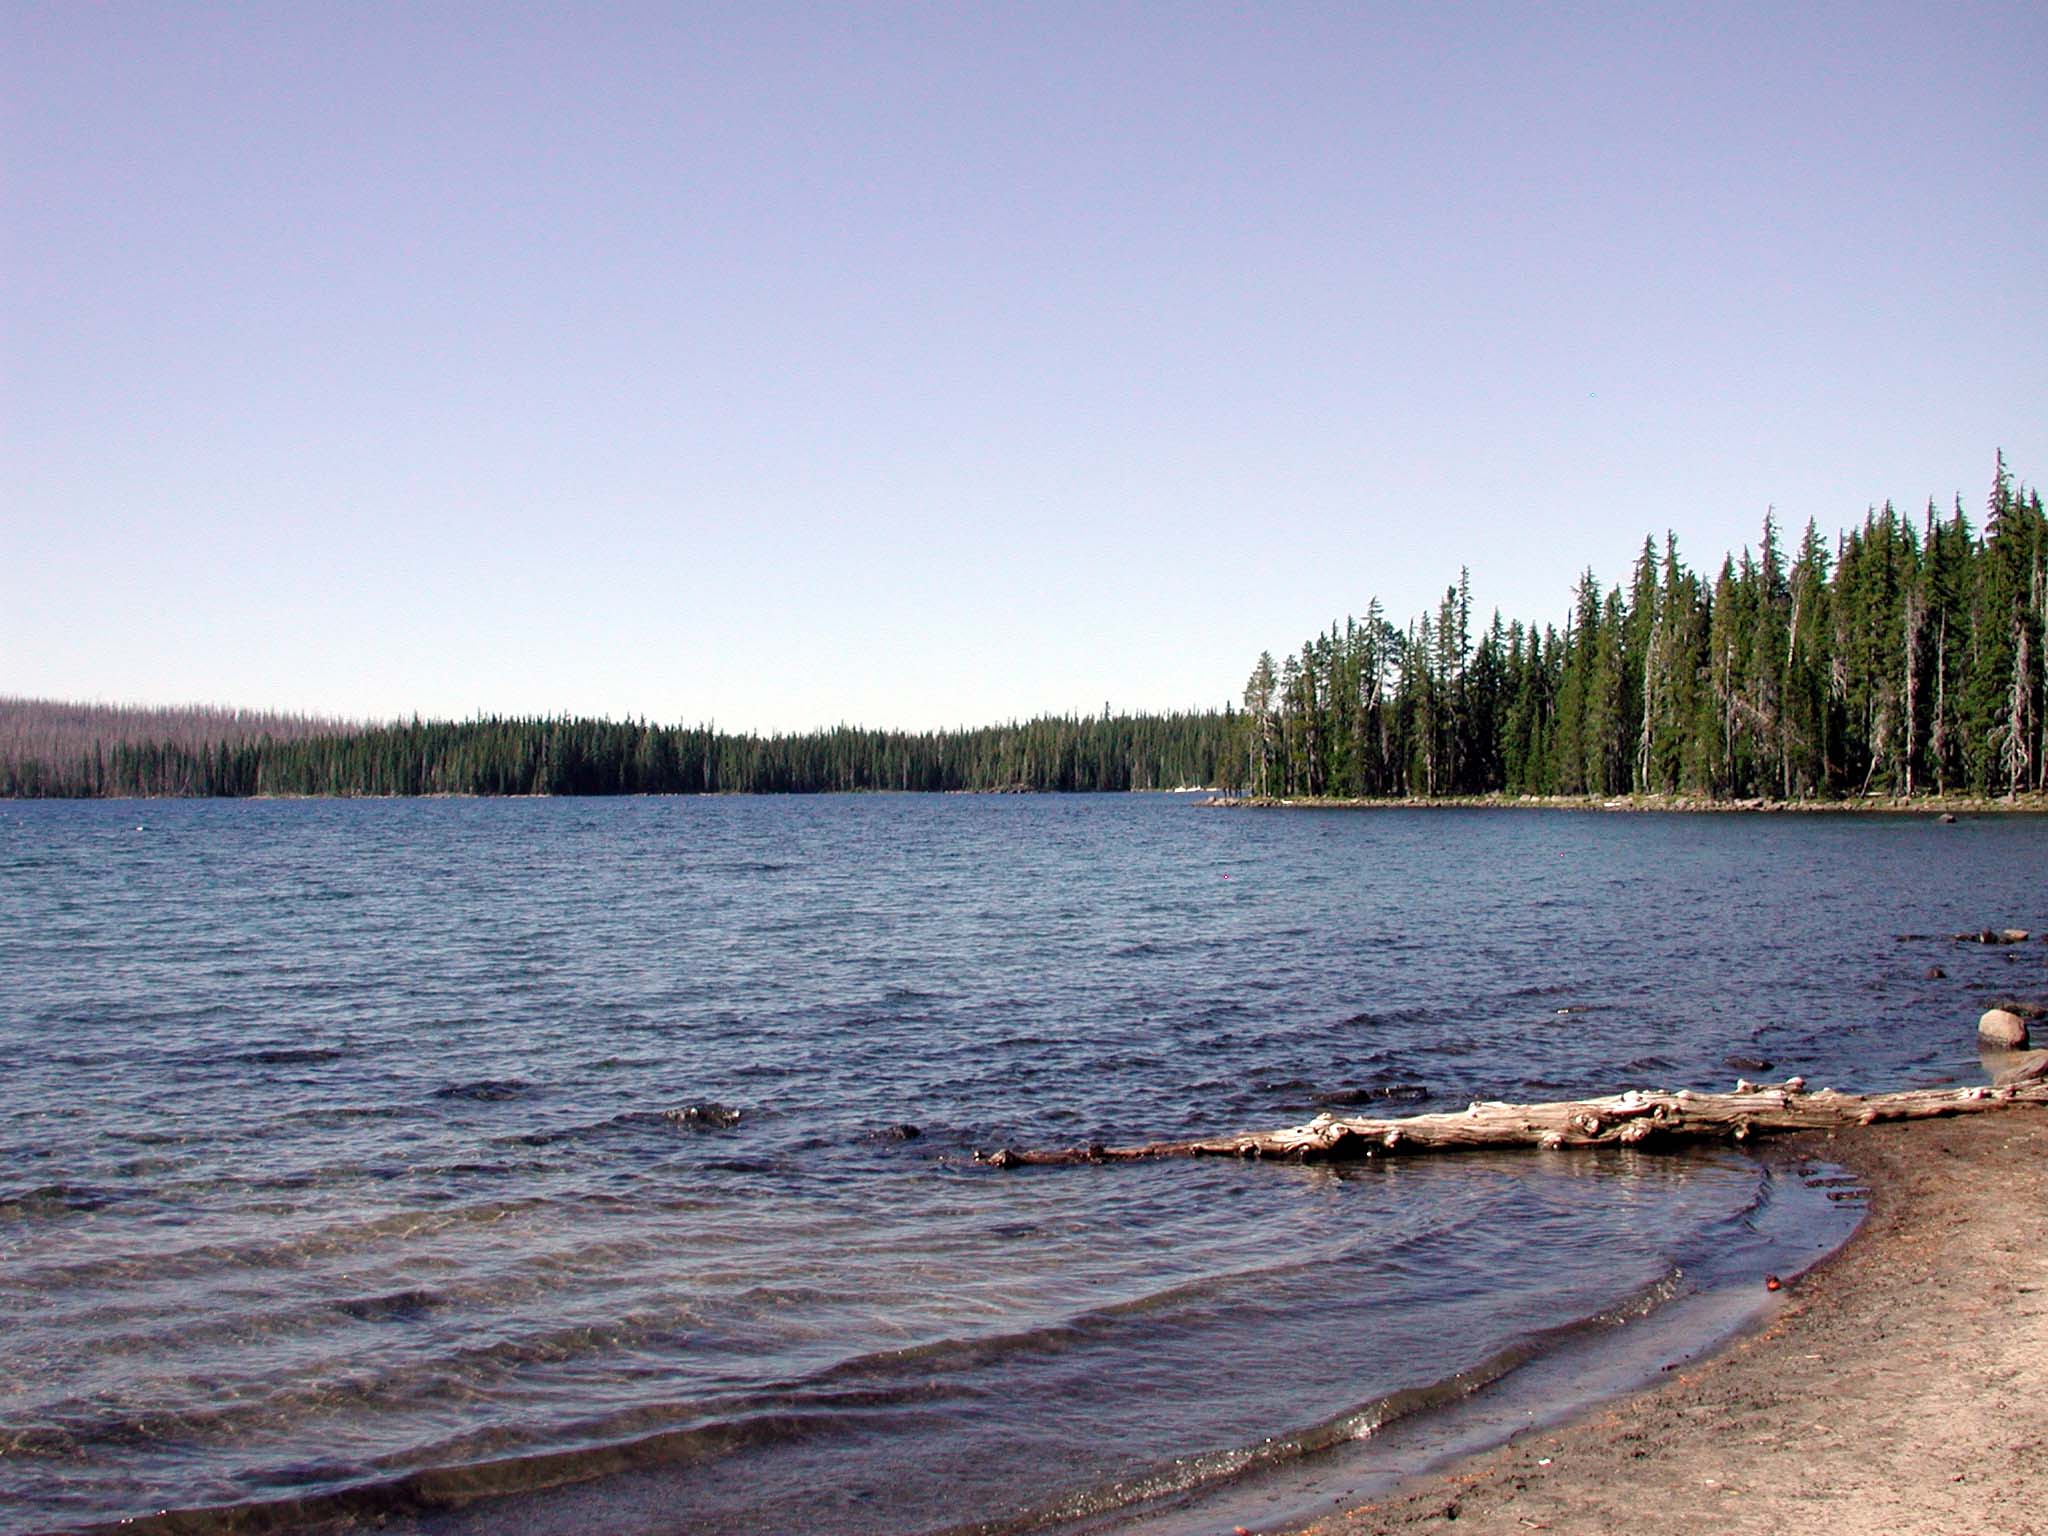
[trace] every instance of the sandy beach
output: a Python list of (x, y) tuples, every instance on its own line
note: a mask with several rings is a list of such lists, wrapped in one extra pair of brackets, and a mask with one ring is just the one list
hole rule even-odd
[(1468, 1536), (1556, 1532), (1770, 1533), (1806, 1529), (1839, 1533), (2037, 1536), (2048, 1531), (2048, 1113), (2024, 1106), (2008, 1112), (1874, 1127), (1811, 1141), (1808, 1150), (1862, 1174), (1871, 1189), (1871, 1215), (1850, 1244), (1795, 1283), (1768, 1325), (1714, 1358), (1675, 1369), (1662, 1385), (1411, 1482), (1382, 1500), (1299, 1529), (1301, 1536), (1365, 1536), (1445, 1530)]

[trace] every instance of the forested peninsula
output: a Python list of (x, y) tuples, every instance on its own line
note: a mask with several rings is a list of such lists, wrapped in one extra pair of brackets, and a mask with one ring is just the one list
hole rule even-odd
[(2043, 789), (2044, 516), (2041, 495), (2015, 483), (1999, 455), (1981, 534), (1958, 502), (1944, 515), (1931, 502), (1918, 522), (1887, 504), (1830, 543), (1810, 521), (1788, 559), (1776, 521), (1767, 513), (1759, 549), (1725, 557), (1711, 582), (1687, 567), (1672, 535), (1645, 538), (1628, 583), (1607, 588), (1587, 569), (1562, 627), (1504, 623), (1498, 611), (1475, 642), (1469, 583), (1449, 588), (1436, 612), (1397, 628), (1378, 607), (1312, 639), (1278, 665), (1262, 654), (1244, 691), (1244, 758), (1222, 777), (1261, 796), (1395, 797), (1679, 795), (1705, 800), (1835, 801), (1868, 795), (2007, 795)]
[(1174, 714), (1071, 716), (949, 731), (911, 732), (851, 727), (778, 735), (572, 717), (366, 723), (199, 707), (167, 710), (0, 698), (0, 797), (554, 795), (939, 791), (1129, 791), (1204, 786), (1261, 797), (1391, 800), (1504, 797), (1678, 796), (1693, 802), (1841, 803), (1848, 799), (2039, 794), (2048, 784), (2042, 656), (2048, 539), (2041, 494), (2014, 481), (2000, 454), (1980, 530), (1961, 505), (1904, 516), (1888, 503), (1830, 542), (1811, 521), (1791, 551), (1768, 513), (1758, 549), (1724, 557), (1711, 582), (1685, 564), (1673, 535), (1645, 538), (1629, 581), (1605, 588), (1589, 567), (1561, 624), (1492, 620), (1476, 634), (1470, 582), (1462, 575), (1434, 612), (1396, 626), (1376, 602), (1279, 661), (1260, 656), (1238, 706)]

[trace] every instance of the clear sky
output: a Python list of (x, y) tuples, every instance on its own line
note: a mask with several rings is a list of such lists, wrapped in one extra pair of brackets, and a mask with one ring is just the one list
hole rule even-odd
[(1467, 564), (1480, 609), (1561, 623), (1579, 569), (1619, 580), (1644, 533), (1672, 528), (1698, 566), (1754, 539), (1767, 505), (1832, 532), (1880, 501), (1983, 504), (1997, 447), (2027, 482), (2048, 481), (2048, 6), (2017, 5), (478, 4), (3, 4), (0, 37), (0, 694), (295, 708), (364, 717), (579, 711), (756, 729), (978, 723), (1038, 713), (1221, 705), (1265, 647), (1281, 653), (1378, 594), (1398, 619), (1432, 605)]

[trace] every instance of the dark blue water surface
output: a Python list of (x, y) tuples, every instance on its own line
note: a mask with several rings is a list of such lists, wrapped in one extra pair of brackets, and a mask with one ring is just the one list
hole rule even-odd
[(1104, 1512), (1373, 1427), (1389, 1394), (1463, 1381), (1588, 1318), (1656, 1308), (1751, 1242), (1838, 1240), (1843, 1223), (1812, 1190), (1736, 1155), (1463, 1158), (1343, 1171), (1191, 1162), (997, 1173), (971, 1164), (974, 1149), (1227, 1132), (1356, 1107), (1372, 1113), (1794, 1074), (1852, 1090), (1979, 1079), (1972, 1022), (1993, 993), (2040, 994), (2048, 946), (1958, 946), (1947, 935), (1988, 925), (2048, 928), (2043, 819), (1210, 810), (1173, 797), (885, 797), (679, 800), (4, 804), (0, 822), (0, 1531), (69, 1530), (172, 1509), (454, 1528), (579, 1529), (600, 1497), (623, 1528), (685, 1532), (1000, 1529)]

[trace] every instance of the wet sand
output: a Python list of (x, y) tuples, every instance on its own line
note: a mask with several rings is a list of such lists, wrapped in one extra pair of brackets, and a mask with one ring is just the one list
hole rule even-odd
[(1959, 1536), (2048, 1536), (2048, 1110), (2022, 1106), (2006, 1112), (1872, 1127), (1806, 1142), (1808, 1151), (1851, 1168), (1869, 1182), (1872, 1212), (1852, 1242), (1792, 1285), (1769, 1324), (1713, 1359), (1675, 1369), (1663, 1385), (1409, 1483), (1374, 1504), (1300, 1528), (1304, 1536), (1369, 1536), (1444, 1531), (1466, 1536), (1657, 1531), (1669, 1536), (1821, 1530), (1855, 1536), (1909, 1532)]

